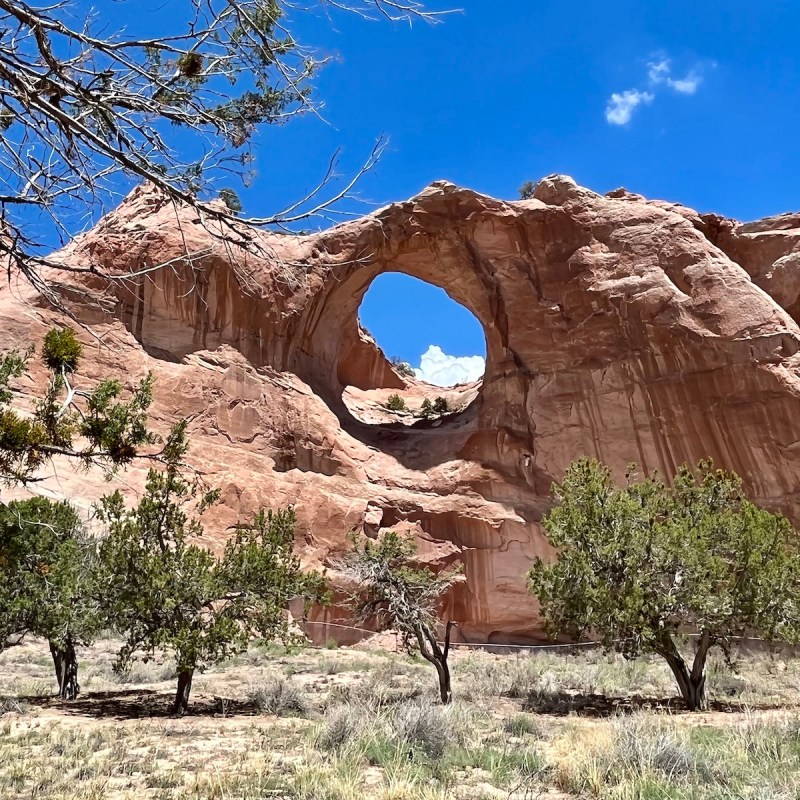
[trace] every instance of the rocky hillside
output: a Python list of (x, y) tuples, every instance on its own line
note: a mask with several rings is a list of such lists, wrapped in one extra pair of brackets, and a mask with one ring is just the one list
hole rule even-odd
[[(550, 504), (549, 488), (574, 458), (586, 454), (601, 458), (622, 475), (628, 462), (671, 474), (680, 463), (708, 456), (742, 475), (755, 498), (800, 522), (800, 327), (800, 213), (743, 224), (618, 190), (602, 197), (562, 176), (541, 180), (533, 200), (504, 202), (439, 181), (414, 198), (308, 237), (238, 231), (232, 241), (190, 209), (176, 208), (148, 189), (138, 189), (91, 231), (57, 255), (65, 266), (93, 266), (97, 275), (60, 272), (53, 276), (71, 312), (86, 326), (85, 380), (113, 373), (133, 380), (151, 369), (157, 377), (154, 419), (162, 429), (178, 416), (191, 417), (192, 460), (223, 493), (207, 526), (210, 545), (221, 545), (228, 525), (262, 505), (294, 504), (301, 521), (298, 542), (308, 563), (324, 563), (345, 545), (349, 529), (413, 531), (429, 563), (464, 562), (465, 575), (447, 610), (468, 641), (521, 642), (542, 636), (534, 604), (525, 592), (524, 577), (531, 556), (548, 550), (538, 523)], [(484, 381), (447, 393), (455, 412), (431, 420), (389, 413), (380, 406), (390, 392), (402, 394), (411, 408), (442, 392), (398, 375), (357, 322), (357, 309), (373, 277), (396, 270), (437, 285), (475, 314), (486, 332), (487, 361)], [(0, 348), (26, 348), (63, 317), (46, 307), (25, 285), (15, 282), (0, 289)], [(37, 488), (87, 504), (106, 488), (101, 478), (61, 467)], [(121, 476), (135, 492), (143, 472), (136, 467)]]

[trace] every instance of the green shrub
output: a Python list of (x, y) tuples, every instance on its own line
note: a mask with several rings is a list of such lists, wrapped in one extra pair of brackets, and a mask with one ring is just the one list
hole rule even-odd
[(387, 398), (386, 408), (391, 411), (402, 411), (406, 410), (406, 405), (404, 400), (399, 394), (392, 394)]
[(441, 396), (437, 396), (433, 403), (433, 409), (434, 413), (440, 414), (447, 413), (452, 410), (446, 398)]
[(53, 328), (45, 335), (42, 352), (42, 357), (48, 368), (59, 373), (62, 369), (68, 372), (72, 372), (76, 369), (82, 353), (82, 345), (77, 339), (74, 331), (70, 328)]
[(503, 727), (506, 732), (513, 736), (522, 737), (526, 735), (531, 735), (537, 738), (545, 738), (545, 732), (541, 724), (529, 714), (519, 713), (506, 718), (503, 723)]

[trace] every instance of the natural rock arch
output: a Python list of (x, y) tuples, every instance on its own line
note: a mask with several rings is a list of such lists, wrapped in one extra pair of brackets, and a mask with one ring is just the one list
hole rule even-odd
[[(541, 633), (523, 578), (531, 556), (548, 552), (539, 524), (550, 503), (550, 485), (578, 455), (597, 455), (622, 476), (628, 461), (671, 474), (679, 463), (709, 456), (743, 476), (750, 493), (800, 522), (800, 454), (796, 433), (800, 410), (800, 332), (795, 321), (716, 245), (743, 252), (761, 277), (766, 261), (780, 259), (800, 242), (798, 226), (787, 216), (767, 255), (757, 250), (765, 231), (742, 243), (751, 234), (684, 208), (618, 192), (605, 198), (557, 175), (539, 182), (534, 199), (509, 204), (440, 182), (414, 198), (309, 237), (257, 236), (255, 249), (220, 242), (186, 209), (175, 209), (148, 190), (138, 190), (92, 232), (60, 253), (61, 258), (126, 273), (191, 252), (199, 255), (189, 264), (119, 284), (62, 274), (62, 287), (76, 314), (102, 329), (115, 350), (97, 350), (97, 369), (118, 370), (122, 361), (132, 376), (151, 368), (156, 374), (156, 412), (164, 422), (189, 413), (205, 475), (223, 488), (219, 529), (260, 505), (297, 504), (304, 558), (319, 564), (344, 545), (349, 528), (408, 530), (419, 538), (424, 558), (433, 565), (463, 561), (466, 578), (450, 602), (466, 639), (533, 638)], [(369, 281), (386, 269), (399, 270), (441, 287), (475, 314), (487, 334), (487, 365), (480, 396), (456, 425), (427, 431), (423, 439), (354, 427), (340, 406), (344, 384), (400, 381), (376, 349), (359, 335), (355, 312)], [(0, 295), (6, 317), (0, 347), (26, 346), (54, 316), (43, 310), (37, 322), (7, 288)]]

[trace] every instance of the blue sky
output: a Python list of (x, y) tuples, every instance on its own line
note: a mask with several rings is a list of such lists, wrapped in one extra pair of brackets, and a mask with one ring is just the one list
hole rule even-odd
[[(800, 208), (800, 2), (796, 0), (726, 0), (647, 2), (640, 0), (566, 3), (549, 0), (469, 0), (453, 4), (432, 0), (430, 8), (463, 7), (436, 26), (372, 23), (336, 12), (332, 17), (297, 11), (292, 22), (295, 35), (333, 58), (315, 82), (326, 122), (311, 116), (262, 132), (256, 141), (256, 181), (241, 193), (247, 214), (270, 214), (316, 182), (334, 149), (342, 147), (341, 171), (356, 169), (381, 133), (391, 139), (382, 161), (360, 184), (362, 203), (344, 207), (362, 213), (387, 202), (407, 198), (431, 182), (443, 178), (498, 197), (515, 198), (520, 184), (554, 172), (569, 173), (580, 183), (601, 192), (624, 185), (633, 191), (744, 219)], [(481, 329), (471, 327), (435, 293), (424, 299), (411, 282), (388, 279), (386, 288), (375, 285), (360, 315), (386, 351), (417, 364), (427, 345), (437, 344), (454, 356), (480, 353)], [(163, 26), (179, 4), (150, 0), (116, 4), (105, 0), (98, 4), (123, 19), (135, 7), (137, 28), (157, 17)]]
[[(581, 184), (602, 192), (624, 185), (633, 191), (744, 219), (800, 208), (800, 45), (800, 3), (795, 1), (745, 2), (642, 2), (638, 0), (574, 4), (512, 0), (497, 4), (470, 0), (440, 25), (408, 28), (335, 17), (337, 31), (306, 18), (301, 26), (307, 38), (341, 57), (322, 71), (317, 84), (328, 126), (311, 117), (263, 137), (270, 144), (258, 152), (261, 176), (244, 200), (253, 211), (272, 206), (312, 180), (333, 148), (343, 146), (343, 167), (353, 169), (381, 132), (392, 140), (381, 164), (361, 183), (361, 197), (379, 204), (408, 197), (435, 179), (444, 178), (499, 197), (514, 198), (521, 182), (555, 172), (569, 173)], [(361, 317), (387, 351), (416, 365), (428, 344), (439, 344), (452, 355), (479, 353), (475, 329), (433, 296), (424, 302), (410, 280), (373, 286)], [(625, 100), (640, 99), (625, 121)], [(623, 100), (611, 106), (615, 93)]]

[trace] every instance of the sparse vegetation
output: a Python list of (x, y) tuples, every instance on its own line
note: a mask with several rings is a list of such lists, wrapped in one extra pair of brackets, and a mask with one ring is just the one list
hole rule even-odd
[[(193, 715), (182, 719), (142, 718), (144, 710), (157, 708), (170, 689), (156, 671), (138, 687), (108, 683), (116, 641), (100, 640), (87, 651), (89, 662), (103, 666), (93, 677), (100, 692), (83, 692), (80, 721), (49, 698), (20, 698), (49, 666), (47, 643), (36, 640), (0, 654), (0, 682), (12, 692), (0, 701), (0, 796), (9, 800), (38, 797), (54, 800), (212, 800), (262, 800), (266, 797), (401, 800), (557, 797), (606, 800), (660, 798), (703, 800), (795, 800), (800, 783), (800, 730), (796, 707), (780, 713), (767, 708), (777, 700), (797, 704), (800, 660), (766, 655), (744, 655), (738, 665), (749, 709), (735, 705), (722, 714), (664, 715), (660, 706), (672, 679), (664, 661), (644, 656), (631, 670), (621, 656), (594, 651), (500, 656), (477, 652), (454, 652), (458, 698), (448, 706), (431, 705), (431, 694), (415, 692), (420, 667), (407, 656), (366, 650), (298, 650), (267, 655), (261, 646), (251, 646), (246, 658), (197, 676)], [(508, 698), (507, 689), (525, 677), (555, 695), (575, 698), (571, 711), (524, 712), (525, 698)], [(616, 710), (580, 706), (579, 699), (597, 690), (635, 704)], [(291, 681), (278, 677), (276, 658), (295, 673)], [(483, 691), (470, 701), (464, 688), (479, 679)], [(721, 674), (733, 674), (716, 652), (712, 667)], [(331, 682), (324, 665), (333, 658), (342, 662)], [(711, 686), (715, 703), (726, 699)], [(113, 698), (103, 690), (113, 685)]]
[(400, 395), (395, 393), (390, 395), (387, 399), (386, 408), (391, 411), (395, 412), (406, 411), (406, 404), (404, 399)]
[(424, 418), (428, 418), (432, 416), (434, 412), (432, 403), (429, 398), (424, 398), (420, 408), (420, 415)]
[(259, 685), (251, 687), (246, 695), (248, 700), (259, 712), (280, 717), (307, 717), (310, 713), (310, 707), (305, 695), (299, 687), (288, 680), (281, 678), (275, 678)]
[[(0, 50), (4, 53), (0, 110), (0, 198), (3, 208), (3, 235), (0, 246), (4, 268), (23, 276), (54, 305), (63, 307), (62, 299), (51, 283), (52, 269), (62, 266), (48, 256), (57, 241), (65, 242), (81, 232), (85, 220), (95, 219), (134, 184), (152, 184), (167, 201), (195, 208), (201, 221), (213, 220), (215, 234), (230, 242), (242, 240), (236, 222), (241, 205), (233, 189), (218, 189), (219, 173), (235, 176), (248, 186), (254, 156), (249, 146), (255, 134), (314, 110), (313, 78), (327, 59), (299, 41), (297, 31), (306, 28), (302, 19), (315, 11), (279, 0), (188, 0), (174, 17), (141, 14), (140, 5), (132, 2), (120, 21), (91, 8), (75, 17), (66, 3), (28, 3), (14, 0), (0, 4)], [(248, 225), (287, 225), (315, 216), (349, 194), (353, 183), (376, 163), (382, 148), (380, 142), (344, 187), (334, 189), (331, 170), (308, 196), (302, 191), (283, 211), (245, 220)], [(437, 21), (441, 12), (428, 12), (421, 3), (390, 0), (336, 0), (335, 8), (360, 17)], [(75, 255), (68, 268), (74, 272), (97, 273), (97, 267)], [(123, 23), (126, 17), (139, 13), (140, 26), (135, 32)], [(197, 159), (197, 144), (208, 151), (205, 158)]]
[(520, 199), (525, 200), (533, 198), (535, 191), (536, 187), (536, 183), (530, 181), (526, 181), (519, 187), (518, 192)]
[(437, 396), (433, 403), (433, 412), (437, 414), (442, 414), (450, 412), (451, 410), (450, 404), (446, 398), (442, 396)]
[(396, 356), (395, 356), (390, 359), (391, 365), (398, 374), (404, 377), (415, 378), (415, 372), (411, 365), (406, 361), (403, 360)]

